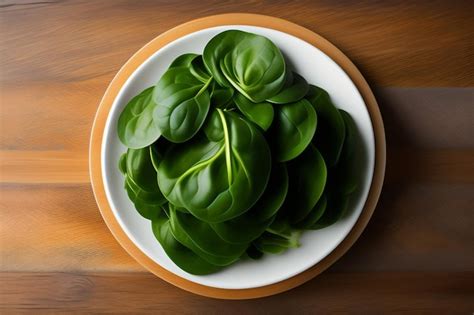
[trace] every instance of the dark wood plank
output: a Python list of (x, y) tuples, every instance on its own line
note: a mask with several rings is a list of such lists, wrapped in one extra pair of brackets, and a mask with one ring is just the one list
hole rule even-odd
[(365, 231), (351, 249), (332, 267), (336, 270), (346, 272), (363, 271), (474, 271), (474, 252), (471, 247), (474, 242), (474, 233), (472, 227), (474, 220), (474, 213), (473, 209), (474, 201), (474, 184), (418, 183), (410, 183), (410, 174), (406, 180), (386, 184), (383, 189), (380, 201)]
[(321, 34), (341, 48), (360, 67), (371, 82), (386, 86), (470, 86), (474, 85), (473, 42), (474, 27), (471, 20), (473, 9), (471, 1), (419, 1), (412, 3), (400, 0), (382, 1), (293, 1), (208, 1), (202, 2), (190, 0), (181, 1), (147, 0), (136, 1), (114, 0), (93, 2), (79, 1), (33, 1), (29, 4), (24, 1), (10, 1), (1, 7), (2, 39), (0, 67), (3, 73), (0, 82), (15, 85), (36, 82), (50, 82), (81, 81), (103, 76), (101, 83), (102, 89), (122, 64), (139, 48), (154, 37), (172, 27), (196, 18), (219, 13), (236, 12), (260, 13), (284, 18), (296, 22)]
[(374, 91), (383, 117), (386, 130), (387, 146), (389, 154), (391, 149), (401, 147), (408, 147), (448, 149), (465, 148), (474, 149), (474, 88), (379, 88), (375, 87)]
[(185, 292), (164, 282), (149, 274), (137, 273), (20, 273), (0, 274), (0, 280), (3, 284), (0, 289), (1, 305), (4, 312), (30, 311), (36, 314), (56, 312), (103, 313), (140, 313), (179, 314), (185, 313), (202, 314), (313, 314), (341, 313), (362, 314), (397, 314), (401, 313), (414, 314), (470, 314), (474, 307), (472, 297), (474, 293), (474, 272), (452, 273), (408, 273), (332, 273), (328, 272), (296, 289), (271, 297), (254, 300), (240, 301), (227, 301), (205, 298)]

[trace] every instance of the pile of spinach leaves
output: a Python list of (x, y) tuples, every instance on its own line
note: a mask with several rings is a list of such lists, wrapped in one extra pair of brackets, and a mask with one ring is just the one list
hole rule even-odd
[(302, 76), (288, 69), (280, 50), (268, 38), (242, 31), (231, 30), (220, 33), (209, 41), (202, 54), (184, 54), (174, 60), (155, 86), (147, 88), (129, 101), (118, 119), (118, 137), (128, 149), (120, 159), (119, 167), (125, 178), (125, 189), (139, 214), (150, 221), (154, 235), (169, 257), (184, 271), (199, 275), (213, 273), (243, 258), (259, 259), (264, 253), (280, 253), (290, 248), (299, 246), (299, 236), (303, 230), (324, 228), (334, 223), (345, 214), (351, 194), (357, 189), (358, 179), (354, 156), (356, 147), (356, 128), (350, 115), (334, 106), (327, 92), (320, 88), (309, 84)]

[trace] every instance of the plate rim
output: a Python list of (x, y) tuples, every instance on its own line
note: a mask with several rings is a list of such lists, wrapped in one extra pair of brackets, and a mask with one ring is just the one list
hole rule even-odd
[[(346, 253), (362, 233), (374, 211), (381, 192), (385, 173), (386, 155), (385, 135), (383, 121), (375, 98), (368, 84), (356, 66), (341, 51), (328, 41), (313, 31), (283, 19), (259, 14), (237, 13), (228, 13), (204, 17), (181, 24), (157, 36), (139, 50), (125, 63), (112, 80), (105, 92), (97, 110), (92, 129), (89, 150), (89, 165), (90, 179), (97, 205), (107, 226), (121, 246), (139, 263), (148, 270), (160, 278), (180, 288), (193, 293), (209, 297), (224, 299), (246, 299), (263, 297), (286, 291), (302, 284), (308, 281), (321, 273)], [(181, 277), (167, 270), (147, 256), (128, 238), (115, 217), (107, 200), (102, 175), (101, 157), (102, 153), (101, 147), (105, 127), (108, 115), (114, 101), (120, 90), (132, 73), (146, 60), (159, 49), (177, 39), (194, 32), (208, 28), (226, 25), (245, 25), (263, 27), (287, 33), (303, 40), (314, 46), (330, 57), (345, 71), (359, 91), (368, 110), (374, 133), (375, 151), (373, 176), (368, 195), (361, 213), (357, 221), (343, 241), (328, 255), (310, 268), (288, 279), (272, 284), (259, 287), (243, 289), (229, 289), (217, 288), (196, 283)]]

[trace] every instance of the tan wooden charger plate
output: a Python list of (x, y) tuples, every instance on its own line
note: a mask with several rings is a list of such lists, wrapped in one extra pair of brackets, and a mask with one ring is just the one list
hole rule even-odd
[[(385, 138), (383, 123), (379, 109), (372, 91), (363, 77), (356, 67), (342, 52), (329, 42), (317, 34), (303, 27), (282, 19), (262, 15), (237, 13), (211, 16), (191, 21), (178, 26), (160, 35), (147, 44), (128, 60), (112, 81), (107, 89), (98, 109), (92, 130), (90, 146), (90, 171), (91, 181), (97, 203), (107, 225), (122, 247), (142, 265), (157, 276), (170, 283), (185, 290), (204, 296), (225, 299), (245, 299), (263, 297), (279, 293), (291, 289), (308, 281), (325, 270), (344, 254), (352, 245), (361, 234), (368, 222), (374, 210), (380, 194), (384, 177), (386, 159)], [(366, 104), (374, 130), (375, 146), (375, 162), (373, 178), (368, 196), (361, 214), (351, 231), (335, 250), (314, 266), (299, 274), (280, 282), (265, 286), (247, 289), (226, 289), (216, 288), (195, 283), (180, 277), (166, 270), (143, 253), (127, 236), (121, 228), (112, 211), (106, 197), (102, 176), (101, 161), (101, 147), (106, 121), (115, 98), (130, 75), (146, 60), (159, 49), (171, 42), (185, 35), (204, 29), (223, 25), (248, 25), (268, 28), (284, 32), (299, 38), (315, 46), (331, 58), (347, 73), (358, 89)]]

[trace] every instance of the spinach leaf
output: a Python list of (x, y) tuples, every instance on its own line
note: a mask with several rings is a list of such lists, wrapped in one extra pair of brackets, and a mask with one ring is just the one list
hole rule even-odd
[(295, 224), (293, 224), (294, 227), (300, 229), (311, 229), (321, 217), (322, 217), (326, 210), (327, 206), (327, 199), (325, 195), (323, 194), (315, 206), (305, 218), (299, 222)]
[(150, 152), (150, 156), (152, 164), (156, 171), (158, 171), (158, 166), (161, 161), (163, 157), (161, 152), (153, 145), (152, 144), (149, 148)]
[(346, 126), (345, 131), (346, 131), (344, 144), (341, 153), (338, 165), (336, 167), (335, 171), (336, 180), (338, 183), (338, 189), (344, 194), (352, 194), (356, 189), (360, 180), (360, 168), (358, 164), (359, 162), (357, 151), (358, 144), (357, 129), (355, 123), (352, 118), (347, 112), (340, 110), (340, 112)]
[(126, 164), (127, 174), (130, 179), (139, 187), (143, 190), (150, 192), (155, 192), (159, 191), (156, 178), (156, 171), (153, 166), (148, 146), (147, 148), (137, 149), (128, 149), (126, 157)]
[(156, 172), (158, 172), (158, 166), (159, 164), (162, 160), (166, 151), (173, 143), (170, 142), (163, 137), (161, 137), (154, 143), (149, 147), (150, 151), (150, 156), (152, 164), (155, 169)]
[(250, 120), (260, 126), (263, 130), (267, 130), (270, 126), (273, 120), (274, 114), (273, 106), (269, 102), (253, 103), (244, 96), (239, 93), (234, 97), (234, 101), (237, 107), (240, 111), (243, 114)]
[(218, 85), (214, 79), (211, 84), (212, 85), (211, 94), (211, 105), (216, 108), (225, 108), (232, 100), (232, 98), (234, 94), (234, 89), (231, 87), (223, 87)]
[(194, 76), (195, 77), (203, 83), (207, 83), (211, 78), (212, 77), (205, 66), (201, 55), (198, 55), (191, 61), (190, 66), (190, 71)]
[(152, 96), (155, 88), (151, 87), (146, 89), (130, 100), (120, 115), (118, 121), (117, 132), (118, 130), (118, 137), (125, 146), (136, 149), (146, 147), (158, 139), (161, 134), (159, 129), (156, 123), (153, 119), (153, 112), (156, 106)]
[(236, 217), (244, 213), (259, 199), (267, 184), (271, 168), (271, 160), (270, 151), (265, 139), (257, 127), (237, 114), (216, 109), (209, 118), (205, 131), (183, 146), (176, 145), (167, 150), (162, 162), (158, 166), (158, 180), (161, 190), (169, 201), (179, 207), (183, 207), (198, 218), (206, 222), (212, 223), (225, 221)]
[(143, 197), (143, 193), (140, 189), (135, 186), (130, 184), (129, 180), (125, 180), (125, 187), (128, 196), (134, 205), (135, 208), (140, 215), (145, 218), (151, 220), (154, 215), (161, 210), (161, 206), (163, 203), (162, 199), (157, 201), (159, 202), (150, 201)]
[(329, 189), (328, 193), (328, 199), (326, 208), (324, 213), (318, 221), (310, 227), (315, 230), (324, 228), (333, 224), (343, 217), (346, 212), (348, 208), (349, 202), (350, 200), (349, 195), (340, 195)]
[(164, 210), (157, 213), (152, 219), (152, 228), (154, 235), (170, 259), (181, 269), (189, 273), (197, 275), (204, 275), (214, 273), (222, 269), (222, 267), (211, 264), (177, 241), (172, 234), (169, 219)]
[(283, 252), (290, 248), (296, 248), (300, 246), (299, 241), (301, 231), (297, 230), (293, 230), (288, 237), (275, 234), (270, 232), (266, 232), (259, 238), (255, 241), (253, 243), (254, 246), (263, 253), (278, 254)]
[(297, 102), (274, 106), (275, 115), (273, 123), (270, 129), (270, 136), (273, 140), (274, 153), (278, 161), (283, 162), (293, 159), (300, 155), (307, 147), (310, 143), (316, 130), (317, 120), (316, 112), (311, 105), (305, 98)]
[(123, 153), (120, 158), (118, 164), (120, 172), (124, 175), (126, 175), (127, 171), (126, 166), (126, 153)]
[(272, 223), (267, 229), (257, 240), (252, 243), (258, 249), (264, 253), (276, 254), (281, 253), (285, 251), (290, 248), (295, 248), (300, 246), (299, 241), (302, 231), (298, 229), (293, 227), (289, 222), (288, 218), (284, 212), (279, 212), (276, 219)]
[(285, 83), (285, 77), (286, 67), (284, 59), (278, 47), (265, 37), (237, 30), (230, 30), (221, 33), (214, 37), (206, 46), (203, 53), (204, 62), (212, 74), (220, 85), (227, 86), (231, 85), (237, 90), (255, 103), (259, 103), (277, 94)]
[(188, 53), (179, 56), (175, 59), (172, 62), (169, 67), (169, 68), (184, 67), (190, 67), (193, 60), (200, 55), (192, 53)]
[(170, 206), (170, 220), (172, 232), (175, 238), (202, 258), (215, 265), (223, 266), (228, 265), (238, 260), (245, 251), (249, 244), (232, 244), (221, 239), (211, 227), (208, 223), (202, 221), (189, 214), (175, 210), (174, 206)]
[(159, 188), (157, 181), (157, 173), (152, 163), (149, 148), (135, 149), (128, 149), (126, 157), (126, 168), (127, 170), (126, 183), (135, 193), (139, 198), (149, 203), (156, 204), (162, 204), (166, 201)]
[[(136, 149), (145, 147), (156, 141), (161, 135), (160, 127), (153, 117), (153, 113), (157, 106), (153, 96), (154, 92), (154, 87), (149, 87), (130, 100), (119, 117), (118, 124), (118, 136), (122, 143), (127, 147)], [(191, 63), (198, 55), (194, 54), (184, 54), (175, 59), (171, 64), (169, 68), (176, 68), (189, 67)]]
[(282, 210), (288, 214), (291, 223), (295, 223), (303, 219), (313, 209), (323, 193), (326, 184), (327, 176), (327, 169), (323, 157), (315, 147), (311, 144), (307, 148), (300, 156), (288, 164), (289, 182), (289, 191)]
[(333, 224), (345, 215), (349, 206), (351, 195), (356, 191), (360, 178), (358, 163), (357, 148), (357, 132), (355, 124), (352, 118), (347, 112), (340, 110), (341, 115), (345, 123), (345, 139), (338, 164), (331, 171), (326, 194), (328, 195), (328, 199), (327, 208), (322, 217), (311, 226), (312, 229), (320, 229)]
[(156, 204), (150, 204), (146, 202), (141, 199), (137, 198), (133, 203), (134, 203), (135, 208), (140, 215), (145, 218), (151, 220), (152, 217), (157, 213), (161, 211), (162, 211), (161, 206)]
[(209, 71), (218, 83), (222, 86), (228, 87), (232, 86), (223, 74), (220, 68), (220, 62), (227, 54), (231, 53), (235, 46), (244, 39), (248, 34), (245, 32), (234, 30), (230, 30), (228, 31), (222, 32), (217, 35), (211, 39), (205, 47), (203, 53), (203, 60), (205, 64)]
[(159, 190), (151, 192), (144, 190), (137, 185), (131, 178), (128, 174), (125, 178), (125, 186), (132, 190), (135, 197), (134, 198), (130, 197), (130, 193), (129, 196), (130, 198), (134, 203), (138, 198), (146, 203), (160, 205), (166, 202), (166, 200)]
[(207, 82), (203, 83), (193, 75), (188, 67), (174, 67), (167, 70), (156, 85), (153, 97), (157, 105), (153, 112), (153, 120), (158, 126), (163, 136), (172, 142), (179, 143), (185, 142), (191, 138), (198, 132), (205, 120), (209, 110), (210, 104), (210, 96), (207, 88), (213, 78), (209, 78)]
[(268, 184), (262, 196), (252, 208), (238, 217), (224, 222), (211, 224), (212, 227), (221, 238), (232, 243), (249, 243), (260, 236), (273, 221), (278, 211), (284, 202), (288, 189), (288, 177), (285, 165), (282, 163), (274, 163)]
[[(161, 209), (160, 205), (167, 201), (166, 200), (159, 190), (148, 191), (143, 189), (156, 189), (158, 186), (143, 180), (138, 180), (142, 186), (141, 188), (131, 177), (131, 175), (140, 177), (145, 172), (149, 169), (149, 160), (142, 154), (149, 150), (147, 147), (142, 149), (129, 149), (130, 155), (127, 153), (122, 154), (119, 165), (120, 170), (125, 176), (125, 181), (124, 186), (129, 198), (133, 203), (135, 208), (142, 217), (150, 219), (155, 213)], [(156, 182), (156, 172), (151, 174), (151, 178), (155, 177), (155, 184)], [(127, 162), (131, 166), (127, 167)]]
[(266, 100), (269, 102), (277, 104), (285, 104), (294, 102), (298, 101), (304, 97), (307, 93), (309, 89), (309, 86), (307, 82), (303, 77), (296, 73), (291, 71), (287, 71), (287, 77), (284, 85), (281, 91), (276, 95)]
[(318, 87), (311, 85), (308, 94), (306, 98), (310, 101), (317, 113), (319, 121), (318, 129), (313, 141), (320, 150), (325, 160), (329, 167), (334, 166), (338, 162), (345, 136), (345, 125), (341, 115), (330, 99), (329, 94), (324, 90)]

